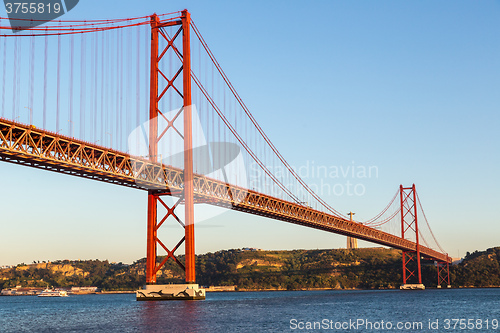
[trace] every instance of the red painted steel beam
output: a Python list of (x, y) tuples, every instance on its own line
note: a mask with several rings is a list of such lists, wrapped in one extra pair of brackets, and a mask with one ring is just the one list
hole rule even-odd
[[(150, 82), (150, 99), (149, 122), (149, 160), (153, 163), (157, 162), (158, 147), (157, 143), (158, 129), (158, 101), (157, 97), (158, 87), (158, 29), (159, 19), (156, 14), (151, 17), (150, 23), (151, 25)], [(146, 284), (152, 284), (156, 283), (157, 235), (157, 208), (158, 198), (152, 191), (148, 191), (147, 222), (147, 239), (146, 262)]]
[(190, 24), (191, 19), (189, 11), (183, 10), (181, 15), (183, 35), (183, 85), (184, 129), (184, 180), (185, 220), (185, 278), (187, 283), (195, 283), (195, 250), (194, 227), (194, 214), (193, 159), (192, 124), (192, 116), (191, 77)]
[(156, 265), (157, 249), (156, 245), (157, 241), (157, 230), (156, 226), (157, 216), (157, 198), (155, 194), (149, 191), (148, 196), (147, 219), (147, 243), (146, 266), (146, 284), (152, 284), (156, 283)]
[(416, 240), (416, 252), (418, 271), (418, 283), (422, 285), (421, 266), (421, 259), (420, 248), (419, 235), (418, 220), (417, 211), (416, 190), (415, 185), (414, 183), (412, 187), (413, 197), (414, 219), (415, 228)]

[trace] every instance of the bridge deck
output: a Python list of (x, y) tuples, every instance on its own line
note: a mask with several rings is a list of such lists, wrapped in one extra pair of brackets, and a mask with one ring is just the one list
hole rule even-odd
[[(183, 190), (183, 170), (152, 162), (144, 158), (131, 156), (124, 153), (36, 128), (32, 126), (20, 124), (0, 118), (0, 161), (9, 162), (106, 182), (139, 189), (163, 192), (178, 193)], [(229, 208), (249, 213), (357, 238), (402, 250), (416, 251), (416, 243), (388, 233), (298, 204), (232, 185), (200, 175), (195, 175), (194, 180), (195, 201)], [(420, 245), (421, 256), (431, 259), (452, 262), (447, 255)]]

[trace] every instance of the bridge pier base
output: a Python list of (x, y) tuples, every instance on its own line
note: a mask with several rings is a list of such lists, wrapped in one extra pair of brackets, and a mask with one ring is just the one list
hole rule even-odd
[(425, 290), (425, 285), (420, 283), (421, 284), (404, 284), (400, 286), (400, 289), (403, 290)]
[(159, 285), (155, 285), (151, 284), (149, 285), (145, 285), (143, 289), (136, 290), (136, 297), (137, 301), (153, 301), (176, 300), (205, 300), (205, 289), (200, 288), (198, 284), (179, 284)]

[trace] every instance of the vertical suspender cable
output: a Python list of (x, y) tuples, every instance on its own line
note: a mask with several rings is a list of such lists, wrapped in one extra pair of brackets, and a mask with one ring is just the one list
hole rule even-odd
[[(202, 110), (202, 101), (201, 94), (200, 94), (197, 89), (197, 110), (199, 122), (200, 123), (201, 137), (205, 140), (204, 144), (208, 144), (207, 136), (203, 134), (205, 134), (205, 115)], [(201, 77), (202, 77), (201, 56), (201, 47), (198, 42), (197, 47), (198, 45), (198, 72), (200, 76)], [(205, 160), (201, 162), (205, 164), (208, 162)], [(202, 168), (202, 163), (201, 165), (199, 161), (198, 163)], [(199, 170), (196, 172), (199, 173)]]
[(123, 52), (124, 38), (122, 29), (117, 29), (119, 33), (119, 42), (120, 44), (118, 50), (120, 59), (119, 62), (118, 84), (119, 86), (119, 109), (118, 107), (119, 118), (117, 140), (119, 144), (117, 148), (122, 150), (124, 128), (125, 126), (125, 119), (126, 115), (124, 105), (124, 95), (123, 97), (124, 91), (124, 61), (125, 57)]
[[(214, 96), (215, 89), (214, 78), (214, 68), (212, 63), (211, 65), (211, 71), (212, 69), (211, 78), (212, 83), (211, 86), (212, 90), (211, 92), (211, 96)], [(212, 120), (212, 131), (214, 141), (216, 139), (215, 122), (215, 115), (214, 115)], [(215, 160), (214, 163), (215, 165)]]
[(116, 39), (117, 47), (116, 49), (119, 54), (115, 54), (116, 60), (116, 74), (115, 78), (116, 84), (116, 100), (115, 111), (116, 111), (114, 120), (115, 124), (115, 147), (119, 148), (118, 142), (119, 144), (120, 116), (120, 89), (121, 85), (120, 74), (120, 70), (121, 50), (120, 29), (116, 29)]
[(18, 38), (15, 38), (14, 45), (14, 56), (13, 77), (13, 103), (12, 114), (12, 118), (15, 122), (16, 118), (16, 103), (17, 83), (17, 76), (18, 56)]
[(125, 127), (126, 111), (124, 105), (124, 94), (126, 87), (124, 80), (125, 79), (124, 74), (124, 70), (125, 56), (123, 51), (123, 47), (125, 38), (122, 29), (116, 29), (119, 31), (120, 41), (120, 46), (118, 51), (120, 55), (119, 74), (118, 79), (119, 77), (119, 118), (120, 116), (119, 126), (118, 131), (119, 129), (118, 140), (119, 144), (118, 148), (123, 151), (123, 136)]
[[(144, 87), (145, 91), (144, 106), (144, 112), (140, 114), (142, 118), (141, 122), (146, 120), (149, 114), (149, 98), (146, 96), (150, 96), (150, 87), (149, 85), (150, 79), (149, 75), (150, 71), (150, 65), (149, 61), (150, 57), (150, 40), (151, 36), (150, 28), (144, 28), (145, 35), (144, 42), (145, 43), (144, 48), (144, 62), (145, 66), (143, 71), (144, 73)], [(149, 142), (148, 141), (148, 137), (144, 137), (145, 143)], [(143, 154), (147, 154), (146, 150)], [(148, 125), (145, 125), (147, 129)]]
[[(126, 68), (127, 72), (126, 91), (126, 107), (127, 111), (126, 116), (126, 124), (124, 136), (125, 142), (131, 130), (131, 121), (132, 113), (131, 115), (132, 103), (132, 78), (133, 64), (132, 59), (133, 53), (128, 51), (126, 55), (127, 59), (127, 64)], [(126, 29), (127, 35), (127, 43), (125, 49), (128, 49), (132, 44), (132, 31)], [(128, 150), (127, 149), (126, 145), (124, 150)]]
[(90, 40), (90, 82), (89, 103), (90, 101), (89, 108), (89, 137), (91, 142), (96, 142), (95, 135), (95, 119), (94, 115), (95, 111), (94, 105), (95, 97), (95, 77), (96, 73), (95, 68), (96, 64), (95, 59), (96, 52), (95, 47), (95, 33), (92, 33)]
[[(60, 115), (60, 77), (61, 57), (61, 37), (62, 36), (58, 35), (58, 41), (57, 62), (57, 85), (56, 90), (57, 88), (56, 109), (56, 131), (57, 133), (60, 129), (60, 125), (59, 121)], [(59, 21), (59, 27), (61, 23)]]
[[(210, 118), (210, 114), (208, 106), (208, 102), (205, 110), (204, 108), (204, 113), (206, 110), (207, 120), (207, 143), (209, 143), (213, 141), (211, 136), (210, 129), (210, 123), (211, 125)], [(201, 68), (204, 68), (204, 82), (207, 82), (208, 78), (208, 69), (206, 57), (203, 57), (203, 67)], [(202, 71), (200, 67), (200, 76)], [(200, 96), (202, 95), (200, 91)], [(200, 99), (203, 101), (203, 98)], [(200, 47), (200, 51), (201, 53), (201, 49)], [(201, 59), (201, 55), (200, 53), (200, 57)]]
[[(141, 103), (140, 94), (141, 89), (140, 88), (140, 49), (141, 51), (140, 44), (140, 39), (141, 27), (137, 27), (136, 46), (137, 44), (136, 51), (136, 67), (135, 65), (136, 73), (136, 96), (135, 125), (135, 129), (140, 125), (140, 107)], [(135, 143), (136, 143), (135, 151), (138, 152), (139, 146), (139, 131), (136, 131)]]
[(6, 75), (6, 55), (7, 45), (6, 47), (7, 38), (4, 38), (3, 41), (4, 41), (3, 46), (3, 69), (2, 74), (3, 72), (2, 85), (2, 117), (5, 117), (5, 95)]
[(115, 71), (116, 67), (113, 64), (113, 54), (111, 50), (116, 50), (117, 41), (115, 37), (114, 39), (111, 32), (108, 36), (107, 53), (107, 61), (109, 70), (107, 79), (109, 87), (108, 94), (106, 95), (108, 107), (109, 112), (107, 112), (107, 127), (109, 132), (111, 148), (114, 149), (113, 142), (114, 137), (116, 145), (116, 139), (115, 126), (113, 126), (116, 121), (117, 104), (114, 100), (114, 93), (117, 89), (115, 84), (116, 80), (112, 78), (115, 77)]
[(17, 70), (16, 93), (16, 105), (17, 103), (16, 116), (18, 117), (20, 116), (19, 111), (20, 104), (21, 100), (21, 85), (22, 69), (21, 71), (22, 65), (21, 67), (22, 61), (22, 53), (23, 55), (22, 48), (22, 43), (18, 43), (18, 50), (17, 52), (19, 57), (18, 62)]
[(98, 85), (98, 75), (99, 71), (98, 66), (98, 58), (99, 53), (98, 49), (99, 43), (99, 33), (95, 31), (94, 36), (94, 44), (95, 42), (94, 49), (94, 83), (93, 85), (94, 89), (92, 93), (94, 97), (94, 106), (93, 129), (93, 140), (98, 141), (96, 140), (101, 140), (101, 145), (103, 145), (102, 138), (98, 138), (97, 128), (98, 118), (98, 90), (99, 92)]
[(30, 40), (30, 66), (29, 73), (30, 71), (28, 100), (29, 122), (31, 126), (33, 123), (33, 112), (34, 90), (34, 84), (35, 74), (34, 76), (35, 68), (35, 37), (31, 35)]
[(43, 99), (43, 128), (46, 129), (47, 115), (47, 91), (48, 85), (47, 81), (48, 71), (48, 42), (47, 29), (46, 27), (44, 42), (45, 42), (44, 49), (44, 78)]
[[(226, 102), (226, 90), (224, 86), (224, 85), (221, 86), (223, 87), (218, 89), (222, 89), (222, 95), (224, 106), (224, 112), (229, 112), (227, 111), (226, 110), (227, 107)], [(223, 134), (223, 138), (222, 139), (224, 143), (226, 143), (226, 135), (227, 131), (226, 128), (222, 127), (224, 128)], [(226, 156), (226, 146), (228, 145), (224, 144), (223, 147), (224, 147), (223, 156)], [(221, 161), (222, 164), (225, 161)], [(230, 117), (227, 118), (230, 119)], [(219, 81), (220, 83), (220, 78)]]
[(86, 139), (85, 132), (85, 123), (86, 101), (86, 34), (80, 34), (80, 50), (81, 48), (80, 61), (81, 65), (80, 66), (80, 137), (81, 141)]
[(70, 34), (70, 50), (69, 67), (70, 65), (69, 72), (69, 119), (68, 121), (70, 137), (74, 137), (75, 135), (73, 132), (74, 123), (73, 114), (73, 78), (74, 70), (73, 72), (74, 58), (74, 34)]
[(100, 68), (101, 76), (100, 95), (101, 99), (100, 104), (100, 139), (102, 143), (103, 147), (105, 144), (106, 138), (105, 138), (104, 123), (104, 110), (105, 106), (104, 104), (105, 82), (104, 78), (105, 76), (105, 52), (104, 50), (106, 32), (102, 32), (101, 39), (101, 64)]
[(116, 40), (113, 36), (114, 31), (109, 31), (106, 35), (106, 41), (105, 45), (106, 49), (106, 57), (105, 62), (106, 74), (105, 83), (106, 87), (105, 94), (104, 99), (105, 97), (105, 134), (109, 143), (109, 146), (112, 150), (113, 137), (114, 133), (112, 123), (110, 119), (114, 117), (115, 111), (112, 107), (117, 105), (114, 101), (114, 88), (115, 90), (113, 83), (117, 80), (112, 80), (114, 69), (111, 58), (111, 50), (116, 48), (114, 43)]

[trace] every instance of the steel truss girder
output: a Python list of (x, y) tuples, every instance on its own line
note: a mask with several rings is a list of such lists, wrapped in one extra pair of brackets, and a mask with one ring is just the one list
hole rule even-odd
[[(0, 160), (120, 185), (145, 190), (152, 190), (156, 193), (170, 193), (178, 197), (184, 188), (184, 178), (182, 170), (106, 148), (21, 124), (6, 120), (0, 119)], [(195, 201), (228, 208), (244, 212), (356, 238), (406, 251), (416, 251), (416, 243), (409, 240), (298, 204), (232, 185), (201, 175), (194, 174), (193, 182)], [(447, 255), (420, 245), (420, 255), (429, 259), (450, 263), (452, 261)], [(88, 160), (78, 156), (89, 156)], [(94, 156), (95, 160), (89, 157)]]
[(173, 168), (166, 169), (159, 163), (154, 163), (141, 157), (136, 157), (83, 141), (42, 130), (37, 129), (33, 126), (18, 124), (8, 120), (0, 119), (0, 160), (72, 175), (103, 181), (120, 185), (145, 190), (168, 190), (171, 184), (174, 188), (181, 188), (183, 183), (182, 172)]

